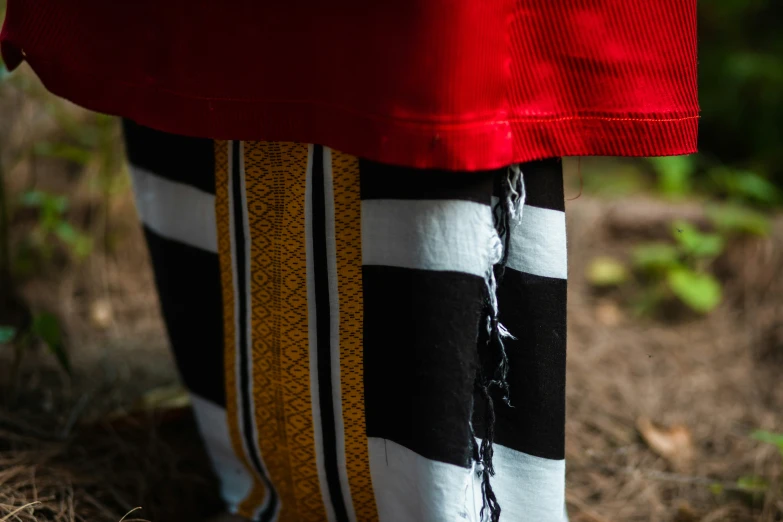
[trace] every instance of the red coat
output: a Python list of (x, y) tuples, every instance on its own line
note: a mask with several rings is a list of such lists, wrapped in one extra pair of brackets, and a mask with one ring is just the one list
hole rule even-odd
[(45, 0), (7, 0), (7, 15), (0, 41), (4, 58), (11, 69), (26, 59), (50, 91), (93, 110), (125, 116), (146, 125), (181, 134), (226, 139), (254, 139), (314, 142), (378, 161), (420, 167), (476, 170), (545, 157), (575, 155), (664, 155), (690, 153), (696, 149), (698, 109), (696, 81), (696, 0)]

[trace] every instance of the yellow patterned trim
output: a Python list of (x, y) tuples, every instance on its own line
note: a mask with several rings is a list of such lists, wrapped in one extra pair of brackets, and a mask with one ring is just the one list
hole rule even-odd
[(253, 366), (253, 390), (258, 444), (272, 483), (280, 497), (281, 507), (278, 520), (282, 522), (324, 522), (326, 518), (316, 463), (310, 382), (306, 264), (305, 195), (308, 148), (305, 144), (274, 142), (245, 142), (244, 149), (246, 193), (251, 238), (250, 242), (251, 272), (250, 276)]
[(358, 158), (332, 150), (336, 254), (338, 282), (339, 315), (340, 368), (346, 464), (351, 495), (358, 522), (374, 522), (379, 520), (369, 466), (368, 441), (366, 431), (364, 393), (362, 256), (361, 237), (361, 208)]
[(217, 235), (223, 303), (224, 339), (224, 358), (226, 397), (226, 408), (228, 428), (233, 451), (253, 479), (253, 484), (248, 495), (239, 505), (238, 514), (247, 518), (252, 518), (264, 500), (266, 489), (248, 459), (242, 442), (239, 417), (239, 400), (237, 396), (236, 373), (235, 306), (233, 290), (233, 262), (231, 254), (231, 236), (230, 217), (231, 213), (228, 183), (228, 157), (229, 141), (214, 141), (216, 190), (215, 205), (217, 228)]

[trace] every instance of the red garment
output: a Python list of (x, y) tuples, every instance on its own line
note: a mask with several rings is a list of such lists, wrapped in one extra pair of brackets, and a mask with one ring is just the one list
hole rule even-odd
[(319, 143), (376, 161), (420, 167), (476, 170), (545, 157), (575, 155), (664, 155), (690, 153), (696, 149), (698, 109), (696, 82), (696, 0), (133, 0), (7, 0), (7, 15), (0, 40), (6, 63), (12, 68), (26, 59), (51, 91), (93, 110), (125, 116), (146, 125), (175, 133), (225, 139), (260, 139)]

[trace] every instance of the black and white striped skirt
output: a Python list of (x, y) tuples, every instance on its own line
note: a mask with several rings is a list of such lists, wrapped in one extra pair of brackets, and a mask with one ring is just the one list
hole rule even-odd
[(196, 416), (229, 509), (252, 520), (310, 522), (444, 522), (488, 520), (546, 522), (564, 522), (564, 439), (566, 331), (566, 243), (561, 161), (554, 159), (521, 165), (517, 168), (478, 172), (426, 171), (373, 163), (322, 146), (295, 143), (216, 141), (170, 135), (125, 122), (125, 134), (137, 205), (146, 235), (165, 321), (181, 376), (191, 392)]

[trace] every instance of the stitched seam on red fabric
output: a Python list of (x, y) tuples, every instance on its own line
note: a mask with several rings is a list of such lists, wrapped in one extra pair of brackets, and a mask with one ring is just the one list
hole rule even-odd
[[(699, 115), (676, 118), (644, 118), (589, 115), (557, 116), (541, 116), (526, 118), (512, 118), (497, 120), (491, 120), (456, 122), (447, 122), (431, 120), (419, 120), (390, 117), (356, 110), (349, 107), (317, 101), (308, 100), (262, 99), (202, 96), (177, 91), (147, 84), (131, 82), (118, 79), (112, 79), (109, 84), (113, 82), (129, 87), (164, 93), (185, 99), (206, 101), (229, 102), (256, 104), (307, 104), (332, 108), (366, 118), (381, 122), (386, 122), (414, 127), (428, 127), (438, 130), (443, 130), (492, 126), (507, 126), (513, 123), (555, 123), (561, 121), (589, 120), (598, 121), (619, 121), (657, 123), (668, 123), (699, 119)], [(57, 64), (56, 60), (35, 59), (35, 63), (48, 63)], [(95, 78), (99, 76), (90, 71), (82, 70), (78, 74), (84, 74)]]
[(553, 117), (518, 118), (506, 120), (511, 123), (518, 122), (533, 122), (544, 123), (577, 120), (589, 120), (612, 121), (647, 122), (659, 123), (660, 122), (677, 122), (696, 119), (700, 119), (700, 115), (675, 118), (645, 118), (623, 117), (597, 116), (587, 116), (575, 115), (577, 116)]

